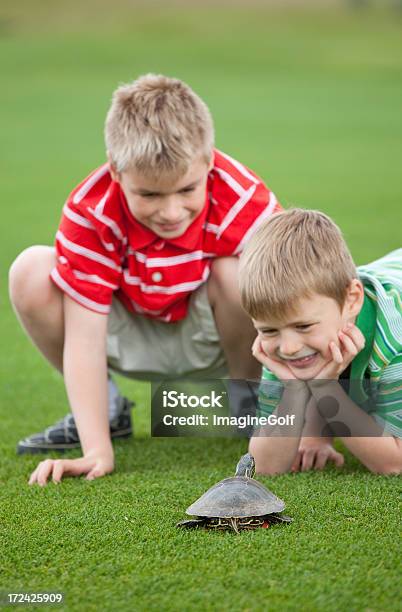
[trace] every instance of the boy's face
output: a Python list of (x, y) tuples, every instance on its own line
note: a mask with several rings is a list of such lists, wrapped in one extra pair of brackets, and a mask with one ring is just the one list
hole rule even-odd
[(111, 167), (112, 178), (120, 184), (127, 201), (130, 211), (139, 222), (150, 229), (157, 235), (166, 239), (173, 239), (182, 235), (202, 210), (205, 204), (207, 178), (213, 162), (208, 165), (204, 159), (198, 159), (191, 164), (187, 173), (179, 179), (172, 179), (167, 174), (153, 179), (143, 175), (136, 170), (132, 169), (118, 173)]
[(256, 329), (261, 340), (262, 347), (267, 356), (274, 360), (286, 365), (295, 377), (302, 380), (312, 380), (332, 358), (329, 344), (333, 341), (339, 346), (338, 332), (349, 322), (354, 323), (356, 318), (362, 307), (364, 296), (362, 284), (357, 280), (352, 280), (343, 309), (338, 304), (334, 299), (318, 294), (308, 298), (302, 298), (298, 302), (295, 314), (282, 321), (268, 318), (263, 321), (253, 320)]

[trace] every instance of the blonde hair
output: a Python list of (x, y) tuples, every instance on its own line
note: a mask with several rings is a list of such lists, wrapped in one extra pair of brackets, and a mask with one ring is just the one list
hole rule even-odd
[(356, 267), (338, 226), (327, 216), (319, 211), (294, 208), (273, 215), (257, 229), (245, 247), (240, 259), (240, 290), (243, 307), (252, 318), (262, 321), (268, 315), (280, 321), (296, 311), (298, 299), (311, 297), (314, 292), (332, 298), (343, 308), (347, 289), (352, 279), (357, 277)]
[(190, 87), (180, 80), (161, 75), (147, 74), (128, 84), (122, 85), (114, 92), (111, 106), (106, 117), (105, 130), (105, 143), (110, 158), (118, 173), (132, 167), (147, 176), (156, 176), (162, 173), (169, 173), (176, 177), (184, 175), (193, 161), (199, 157), (205, 158), (206, 164), (210, 161), (214, 144), (214, 131), (212, 118), (208, 107)]

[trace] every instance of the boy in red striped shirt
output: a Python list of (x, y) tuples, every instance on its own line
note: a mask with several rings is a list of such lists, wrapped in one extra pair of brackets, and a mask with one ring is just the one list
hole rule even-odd
[(54, 247), (34, 246), (21, 253), (10, 270), (10, 292), (12, 303), (23, 327), (47, 360), (63, 374), (72, 412), (55, 425), (18, 443), (19, 454), (70, 448), (81, 445), (84, 457), (72, 460), (48, 460), (40, 463), (29, 480), (44, 486), (50, 476), (57, 483), (65, 475), (85, 474), (89, 480), (114, 470), (112, 438), (131, 434), (130, 402), (121, 397), (114, 382), (108, 376), (108, 367), (130, 377), (148, 380), (179, 376), (206, 377), (258, 378), (261, 370), (249, 351), (255, 336), (252, 324), (242, 309), (237, 284), (238, 257), (247, 239), (265, 218), (280, 209), (275, 197), (255, 174), (232, 158), (215, 149), (213, 124), (207, 105), (182, 81), (148, 74), (116, 90), (106, 121), (105, 134), (108, 162), (85, 179), (67, 198)]

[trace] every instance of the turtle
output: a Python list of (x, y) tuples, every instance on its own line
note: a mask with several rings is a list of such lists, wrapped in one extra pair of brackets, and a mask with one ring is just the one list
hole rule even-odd
[(252, 454), (248, 453), (240, 458), (236, 468), (235, 476), (220, 481), (209, 489), (186, 510), (186, 514), (196, 517), (192, 519), (179, 522), (176, 526), (187, 528), (200, 528), (222, 530), (234, 530), (237, 534), (241, 530), (250, 530), (260, 527), (267, 528), (270, 524), (283, 522), (284, 523), (291, 523), (293, 518), (280, 514), (285, 507), (285, 503), (260, 483), (253, 479), (255, 471), (255, 462)]

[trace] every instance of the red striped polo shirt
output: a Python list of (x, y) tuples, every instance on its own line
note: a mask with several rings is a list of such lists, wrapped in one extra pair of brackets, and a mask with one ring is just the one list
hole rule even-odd
[(60, 289), (85, 308), (104, 314), (109, 314), (114, 293), (129, 311), (166, 322), (178, 321), (186, 316), (190, 294), (208, 279), (212, 260), (217, 257), (237, 255), (249, 237), (266, 217), (281, 209), (273, 193), (269, 191), (260, 178), (242, 164), (219, 151), (215, 150), (213, 167), (208, 176), (205, 205), (201, 212), (181, 236), (169, 240), (163, 239), (137, 221), (130, 211), (120, 185), (112, 180), (108, 164), (101, 166), (72, 191), (64, 207), (62, 218), (56, 236), (57, 266), (51, 271), (51, 279)]

